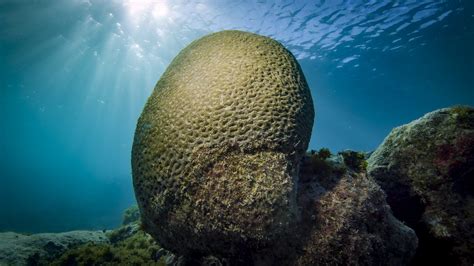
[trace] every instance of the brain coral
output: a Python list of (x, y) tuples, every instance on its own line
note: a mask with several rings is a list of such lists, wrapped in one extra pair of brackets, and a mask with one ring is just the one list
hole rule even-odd
[(200, 253), (242, 254), (246, 249), (264, 245), (284, 235), (298, 216), (296, 205), (296, 190), (299, 162), (308, 145), (314, 118), (314, 111), (311, 95), (300, 67), (292, 54), (276, 41), (259, 35), (238, 31), (222, 31), (194, 41), (179, 53), (160, 78), (138, 121), (132, 151), (132, 163), (134, 187), (145, 230), (155, 237), (164, 247), (181, 254)]

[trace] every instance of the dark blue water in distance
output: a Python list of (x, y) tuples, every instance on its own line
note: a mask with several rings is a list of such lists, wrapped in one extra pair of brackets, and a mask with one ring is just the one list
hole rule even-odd
[(309, 149), (329, 148), (334, 151), (348, 149), (373, 151), (393, 127), (406, 123), (432, 110), (457, 104), (474, 105), (474, 1), (430, 1), (426, 0), (398, 1), (216, 1), (121, 1), (77, 0), (64, 1), (30, 0), (0, 0), (0, 231), (34, 232), (113, 228), (120, 223), (122, 211), (135, 202), (131, 178), (130, 154), (136, 121), (157, 80), (175, 55), (193, 40), (206, 34), (226, 29), (239, 29), (269, 36), (283, 43), (298, 59), (309, 83), (316, 108), (316, 118)]

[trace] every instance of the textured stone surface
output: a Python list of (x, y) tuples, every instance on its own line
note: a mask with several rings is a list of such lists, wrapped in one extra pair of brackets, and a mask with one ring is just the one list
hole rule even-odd
[(301, 176), (298, 186), (297, 202), (301, 210), (301, 218), (297, 225), (289, 236), (269, 246), (255, 248), (250, 252), (239, 257), (230, 258), (211, 256), (193, 261), (185, 260), (190, 265), (408, 265), (417, 248), (417, 238), (414, 231), (402, 223), (393, 216), (385, 200), (385, 194), (374, 180), (367, 177), (365, 170), (343, 163), (350, 152), (346, 151), (329, 158), (315, 154), (310, 157), (305, 157), (302, 164)]
[(36, 263), (49, 261), (60, 255), (67, 250), (78, 246), (87, 243), (104, 244), (110, 242), (103, 231), (72, 231), (71, 232), (59, 233), (45, 233), (30, 235), (26, 235), (10, 232), (0, 233), (0, 265), (36, 265)]
[(330, 166), (330, 171), (320, 176), (318, 168), (302, 172), (302, 180), (309, 180), (305, 182), (301, 182), (299, 186), (299, 204), (303, 209), (303, 216), (297, 242), (299, 246), (295, 253), (298, 254), (289, 263), (296, 265), (408, 265), (414, 254), (417, 246), (417, 238), (413, 230), (402, 223), (393, 216), (385, 200), (385, 194), (373, 180), (367, 177), (365, 170), (359, 168), (360, 163), (347, 165), (339, 162), (347, 160), (348, 150), (326, 161)]
[(474, 121), (474, 109), (470, 107), (452, 107), (438, 110), (430, 113), (410, 123), (394, 129), (368, 160), (368, 173), (375, 178), (387, 194), (387, 199), (397, 217), (415, 229), (420, 240), (420, 246), (414, 263), (428, 263), (433, 262), (449, 265), (459, 264), (470, 265), (474, 262)]
[(132, 163), (134, 186), (145, 230), (154, 236), (164, 247), (182, 254), (218, 252), (225, 254), (243, 254), (244, 249), (267, 244), (288, 232), (297, 215), (295, 187), (297, 180), (298, 164), (308, 145), (314, 118), (313, 104), (307, 84), (300, 68), (294, 57), (280, 44), (272, 39), (254, 34), (237, 31), (224, 31), (203, 37), (183, 49), (170, 65), (158, 82), (142, 113), (136, 128), (132, 154)]

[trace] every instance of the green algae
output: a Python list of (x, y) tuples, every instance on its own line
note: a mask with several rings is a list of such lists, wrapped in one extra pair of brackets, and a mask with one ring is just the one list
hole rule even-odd
[(131, 225), (122, 227), (107, 233), (110, 240), (110, 244), (85, 244), (67, 251), (51, 263), (51, 265), (166, 265), (165, 260), (165, 256), (159, 256), (163, 251), (159, 245), (155, 242), (151, 236), (142, 231), (137, 223)]
[(474, 114), (474, 110), (472, 107), (466, 106), (458, 105), (449, 109), (450, 114), (457, 117), (456, 118), (457, 122), (462, 126), (467, 127), (473, 127), (474, 125), (474, 118), (473, 120)]
[(122, 225), (126, 225), (131, 223), (134, 222), (139, 221), (140, 217), (140, 213), (137, 205), (133, 205), (125, 210), (123, 217), (123, 220)]
[(341, 152), (338, 154), (342, 155), (345, 165), (357, 172), (365, 172), (368, 164), (366, 160), (366, 156), (364, 153), (360, 152), (352, 151), (348, 150), (346, 151)]
[(320, 148), (319, 152), (313, 151), (310, 152), (311, 164), (312, 171), (316, 176), (321, 177), (325, 177), (330, 175), (333, 169), (327, 159), (331, 156), (331, 153), (329, 149), (325, 148)]

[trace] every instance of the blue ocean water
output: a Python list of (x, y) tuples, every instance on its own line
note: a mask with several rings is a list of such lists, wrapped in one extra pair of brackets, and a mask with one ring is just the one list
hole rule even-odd
[(0, 231), (51, 232), (79, 229), (98, 229), (115, 227), (120, 223), (122, 210), (135, 202), (131, 180), (130, 154), (136, 121), (157, 80), (175, 55), (193, 40), (209, 33), (226, 29), (238, 29), (269, 36), (283, 43), (298, 59), (309, 83), (315, 104), (316, 118), (309, 149), (327, 147), (334, 151), (349, 149), (369, 151), (375, 149), (392, 128), (412, 120), (434, 109), (459, 104), (474, 105), (474, 1), (355, 1), (153, 1), (149, 0), (123, 1), (73, 0), (69, 1), (25, 0), (0, 0)]

